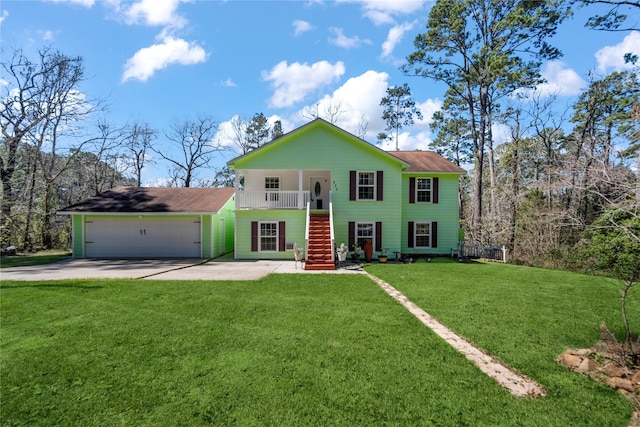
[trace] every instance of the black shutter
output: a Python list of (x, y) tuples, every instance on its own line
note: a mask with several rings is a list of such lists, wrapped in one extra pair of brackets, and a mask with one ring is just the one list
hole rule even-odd
[(414, 222), (408, 222), (408, 236), (407, 234), (408, 239), (407, 244), (409, 248), (413, 248), (414, 246)]
[(376, 200), (381, 201), (383, 201), (383, 195), (384, 179), (384, 175), (383, 171), (377, 171), (377, 177), (376, 181), (377, 187), (377, 191)]
[(279, 239), (278, 243), (279, 247), (279, 251), (285, 251), (286, 247), (286, 239), (285, 224), (287, 224), (283, 221), (278, 222), (278, 233)]
[(356, 170), (353, 170), (349, 172), (350, 177), (349, 190), (349, 200), (352, 200), (350, 201), (356, 200), (357, 182)]
[(439, 203), (439, 177), (438, 179), (437, 177), (432, 179), (432, 203)]
[(416, 181), (415, 177), (410, 177), (409, 180), (409, 203), (415, 203), (415, 197)]
[(257, 252), (258, 250), (258, 242), (259, 238), (258, 233), (258, 222), (256, 221), (252, 221), (251, 224), (251, 251), (253, 252)]
[(431, 225), (431, 247), (433, 248), (437, 248), (437, 236), (438, 238), (437, 229), (437, 222), (432, 222)]
[(375, 240), (376, 244), (375, 247), (375, 251), (381, 251), (382, 249), (382, 222), (376, 222), (375, 225)]
[(349, 222), (348, 225), (348, 250), (352, 250), (355, 243), (355, 222)]

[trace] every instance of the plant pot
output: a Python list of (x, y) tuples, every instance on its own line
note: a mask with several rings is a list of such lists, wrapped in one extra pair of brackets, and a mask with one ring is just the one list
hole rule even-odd
[(387, 263), (388, 259), (387, 255), (381, 255), (379, 256), (378, 257), (378, 262), (381, 263)]
[(347, 254), (346, 252), (344, 253), (338, 253), (338, 258), (340, 262), (342, 262), (346, 261)]
[(366, 262), (371, 262), (373, 254), (373, 248), (371, 240), (366, 240), (364, 247), (365, 259)]
[(360, 254), (352, 254), (351, 256), (351, 260), (355, 262), (359, 262), (360, 258)]

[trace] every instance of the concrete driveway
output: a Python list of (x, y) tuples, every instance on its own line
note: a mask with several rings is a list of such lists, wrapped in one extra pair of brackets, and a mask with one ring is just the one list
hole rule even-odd
[(189, 259), (126, 260), (104, 259), (73, 259), (51, 264), (23, 267), (0, 269), (0, 280), (14, 280), (33, 281), (79, 279), (90, 278), (111, 278), (116, 279), (123, 278), (161, 280), (256, 280), (272, 273), (319, 273), (346, 274), (363, 273), (360, 268), (343, 268), (333, 271), (304, 271), (301, 264), (293, 261), (238, 261), (225, 258), (217, 260)]

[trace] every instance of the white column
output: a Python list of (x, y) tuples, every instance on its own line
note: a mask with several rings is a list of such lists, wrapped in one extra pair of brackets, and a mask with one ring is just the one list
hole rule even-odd
[(304, 204), (303, 183), (303, 170), (299, 168), (298, 173), (298, 209), (304, 209)]

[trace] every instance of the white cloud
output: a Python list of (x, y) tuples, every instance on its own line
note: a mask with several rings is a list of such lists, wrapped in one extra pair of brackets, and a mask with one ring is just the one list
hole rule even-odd
[(336, 36), (333, 38), (329, 38), (329, 42), (339, 47), (345, 48), (347, 49), (357, 47), (364, 43), (369, 44), (372, 42), (366, 39), (362, 40), (358, 36), (350, 37), (345, 36), (341, 28), (332, 27), (328, 30)]
[(41, 37), (44, 41), (52, 41), (54, 38), (54, 32), (50, 30), (40, 30), (39, 33)]
[(414, 22), (398, 25), (391, 28), (388, 33), (387, 38), (382, 45), (382, 53), (381, 55), (383, 58), (388, 56), (392, 53), (395, 48), (401, 41), (405, 33), (412, 30), (417, 22), (415, 20)]
[(178, 39), (166, 36), (160, 44), (155, 44), (149, 47), (143, 48), (136, 52), (133, 57), (128, 60), (125, 66), (125, 70), (122, 77), (123, 82), (133, 79), (145, 81), (152, 76), (158, 70), (164, 69), (171, 64), (191, 65), (206, 61), (207, 55), (203, 48), (192, 42), (190, 43), (182, 39)]
[(9, 16), (9, 12), (6, 10), (2, 10), (2, 12), (0, 16), (0, 23), (1, 23)]
[(112, 1), (111, 4), (124, 19), (126, 23), (130, 25), (139, 24), (150, 26), (161, 26), (175, 28), (181, 28), (186, 24), (186, 20), (176, 12), (179, 4), (189, 0), (140, 0), (133, 3), (121, 1)]
[(534, 89), (520, 89), (516, 91), (516, 95), (521, 95), (529, 97), (536, 93), (542, 97), (546, 97), (554, 95), (559, 96), (574, 96), (580, 94), (586, 86), (586, 82), (571, 68), (567, 68), (567, 64), (561, 61), (551, 61), (546, 63), (541, 72), (542, 77), (547, 81), (539, 85)]
[(290, 65), (285, 61), (282, 61), (268, 71), (263, 71), (262, 76), (265, 81), (271, 81), (275, 91), (269, 102), (270, 106), (275, 107), (288, 107), (302, 100), (309, 94), (321, 87), (328, 85), (339, 79), (345, 72), (345, 67), (343, 63), (339, 61), (334, 64), (324, 61), (317, 62), (309, 66), (307, 63), (301, 64), (297, 62)]
[(597, 62), (597, 68), (599, 72), (604, 73), (609, 69), (616, 71), (632, 68), (632, 64), (625, 64), (624, 59), (624, 55), (627, 53), (632, 53), (640, 56), (640, 31), (634, 31), (625, 36), (624, 38), (619, 44), (611, 46), (607, 46), (599, 50), (595, 55)]
[(395, 22), (395, 17), (414, 13), (423, 8), (428, 1), (424, 0), (340, 0), (338, 2), (360, 3), (365, 11), (364, 15), (377, 25), (390, 24)]
[(292, 25), (293, 25), (294, 29), (294, 35), (297, 36), (305, 32), (307, 32), (313, 29), (313, 26), (308, 22), (300, 20), (295, 20)]
[(544, 67), (541, 73), (546, 82), (538, 86), (537, 90), (543, 95), (547, 95), (556, 94), (560, 96), (574, 96), (579, 94), (586, 85), (586, 82), (572, 69), (567, 67), (565, 63), (561, 61), (549, 61)]
[(233, 82), (231, 78), (228, 78), (226, 81), (222, 82), (222, 85), (225, 87), (236, 87), (237, 85)]

